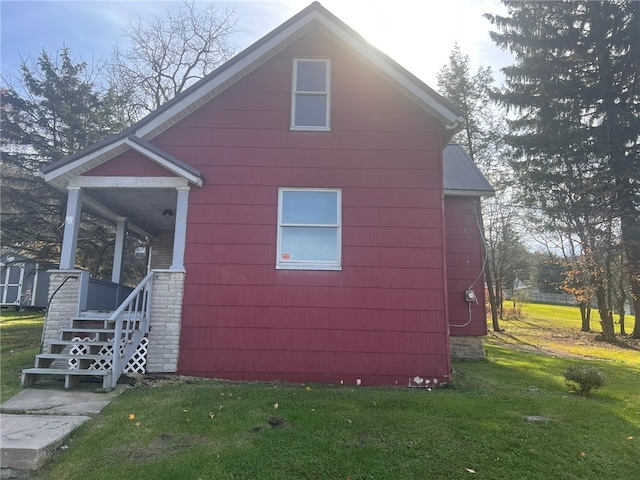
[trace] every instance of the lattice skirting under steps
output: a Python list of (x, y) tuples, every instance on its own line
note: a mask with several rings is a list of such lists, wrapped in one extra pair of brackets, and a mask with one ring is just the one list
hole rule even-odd
[[(125, 368), (125, 373), (133, 373), (146, 374), (146, 359), (148, 348), (148, 340), (145, 336), (141, 341), (132, 357)], [(105, 359), (97, 360), (89, 367), (89, 370), (110, 370), (112, 362), (111, 357), (113, 350), (113, 345), (107, 345), (100, 350), (99, 355), (105, 356)], [(89, 347), (87, 344), (95, 340), (91, 338), (84, 338), (76, 337), (72, 340), (78, 343), (70, 348), (70, 355), (87, 355), (89, 352)], [(79, 359), (70, 359), (68, 363), (70, 369), (79, 369)], [(124, 350), (124, 346), (121, 346), (121, 354)]]

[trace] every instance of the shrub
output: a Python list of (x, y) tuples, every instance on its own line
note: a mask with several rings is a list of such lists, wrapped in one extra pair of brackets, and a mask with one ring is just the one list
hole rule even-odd
[(592, 390), (600, 388), (605, 384), (605, 377), (604, 373), (595, 367), (583, 365), (575, 365), (570, 367), (565, 371), (564, 375), (567, 385), (575, 390), (581, 395), (588, 396)]

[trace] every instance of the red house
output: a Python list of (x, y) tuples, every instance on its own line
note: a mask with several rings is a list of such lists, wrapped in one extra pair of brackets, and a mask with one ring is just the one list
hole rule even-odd
[[(102, 375), (106, 387), (114, 384), (141, 341), (145, 343), (145, 370), (230, 379), (427, 386), (450, 380), (450, 358), (480, 358), (486, 329), (482, 273), (483, 257), (479, 200), (494, 191), (459, 145), (446, 145), (465, 120), (459, 110), (387, 56), (378, 51), (318, 3), (314, 3), (168, 103), (122, 133), (42, 169), (42, 177), (55, 187), (68, 191), (67, 220), (59, 270), (52, 272), (50, 294), (59, 289), (52, 301), (45, 330), (45, 352), (36, 358), (36, 368), (23, 371), (23, 383), (28, 386), (43, 374), (63, 375), (70, 386), (85, 375)], [(127, 298), (105, 313), (94, 307), (96, 281), (74, 265), (80, 215), (84, 206), (116, 222), (118, 235), (112, 282), (101, 282), (102, 292), (118, 290), (125, 232), (151, 239), (150, 273)]]

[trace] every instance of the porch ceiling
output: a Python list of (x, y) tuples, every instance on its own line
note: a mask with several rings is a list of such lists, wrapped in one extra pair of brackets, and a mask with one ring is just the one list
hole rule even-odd
[[(162, 188), (142, 188), (138, 189), (126, 188), (99, 189), (95, 188), (84, 188), (85, 194), (93, 200), (117, 215), (128, 218), (128, 222), (153, 235), (157, 235), (161, 231), (174, 231), (177, 199), (177, 192), (175, 188), (166, 189)], [(169, 209), (173, 215), (167, 216), (162, 213)]]

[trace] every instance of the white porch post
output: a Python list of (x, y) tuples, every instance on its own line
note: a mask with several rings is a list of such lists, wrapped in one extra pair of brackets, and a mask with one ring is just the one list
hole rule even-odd
[(78, 187), (68, 187), (68, 197), (64, 233), (59, 270), (71, 270), (74, 268), (81, 212), (82, 199), (83, 191)]
[(177, 187), (177, 199), (175, 223), (173, 252), (172, 259), (171, 270), (184, 270), (184, 257), (186, 241), (187, 214), (188, 208), (188, 203), (189, 187)]
[(126, 237), (126, 217), (116, 217), (117, 222), (116, 231), (115, 249), (114, 254), (112, 274), (112, 283), (120, 283)]

